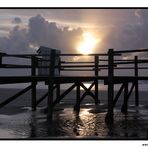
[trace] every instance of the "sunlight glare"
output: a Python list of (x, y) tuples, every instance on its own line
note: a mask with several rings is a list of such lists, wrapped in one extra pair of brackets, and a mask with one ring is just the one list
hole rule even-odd
[(93, 53), (94, 48), (95, 48), (97, 43), (100, 42), (100, 39), (98, 39), (94, 36), (93, 35), (92, 33), (88, 32), (87, 32), (83, 34), (83, 39), (82, 44), (81, 42), (77, 49), (79, 53), (86, 55), (89, 54)]
[[(88, 88), (92, 85), (90, 83), (83, 83), (86, 88)], [(94, 86), (93, 85), (92, 90), (94, 90)], [(80, 89), (83, 90), (82, 86)]]

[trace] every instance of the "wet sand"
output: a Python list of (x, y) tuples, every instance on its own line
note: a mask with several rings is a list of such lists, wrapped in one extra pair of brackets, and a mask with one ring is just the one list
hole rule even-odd
[[(113, 126), (107, 126), (104, 121), (106, 113), (106, 105), (102, 100), (101, 105), (95, 106), (91, 102), (87, 103), (83, 102), (79, 115), (73, 112), (73, 107), (72, 103), (74, 103), (71, 98), (71, 102), (64, 102), (56, 107), (58, 109), (54, 111), (54, 118), (52, 123), (48, 123), (46, 120), (46, 115), (44, 112), (44, 107), (45, 109), (44, 103), (38, 107), (36, 112), (32, 112), (29, 104), (29, 100), (27, 96), (23, 96), (23, 101), (20, 97), (15, 103), (10, 104), (2, 109), (0, 111), (0, 139), (108, 139), (118, 139), (131, 140), (135, 139), (137, 140), (144, 139), (148, 139), (148, 117), (147, 96), (147, 92), (140, 93), (143, 97), (140, 102), (141, 106), (137, 107), (134, 106), (134, 100), (130, 102), (129, 107), (128, 113), (129, 114), (125, 115), (120, 112), (122, 100), (118, 103), (114, 111), (114, 122)], [(12, 90), (7, 90), (7, 95), (10, 91), (12, 94)], [(3, 94), (6, 97), (5, 91), (3, 89)], [(102, 93), (102, 98), (107, 94)], [(106, 102), (105, 99), (104, 97), (104, 102)], [(65, 100), (69, 98), (67, 97)]]

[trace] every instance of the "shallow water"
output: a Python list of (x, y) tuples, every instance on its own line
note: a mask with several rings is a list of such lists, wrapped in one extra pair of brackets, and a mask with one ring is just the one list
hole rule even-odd
[[(99, 107), (97, 108), (92, 106), (88, 107), (83, 107), (80, 112), (79, 115), (73, 112), (73, 108), (69, 107), (54, 112), (54, 118), (52, 123), (48, 123), (46, 120), (46, 114), (44, 114), (42, 108), (38, 108), (36, 112), (32, 112), (30, 108), (19, 108), (23, 112), (16, 114), (7, 114), (9, 115), (0, 114), (0, 138), (13, 139), (70, 139), (76, 139), (74, 138), (83, 139), (140, 139), (148, 139), (148, 110), (145, 106), (141, 106), (137, 108), (133, 106), (129, 106), (129, 112), (127, 115), (123, 115), (118, 107), (115, 110), (114, 118), (114, 122), (113, 126), (107, 126), (104, 121), (105, 116), (106, 114), (106, 110)], [(6, 108), (10, 110), (13, 108)]]
[[(122, 114), (120, 111), (121, 105), (123, 101), (123, 97), (121, 96), (114, 111), (114, 122), (113, 126), (107, 126), (104, 121), (106, 113), (106, 107), (107, 99), (107, 95), (106, 91), (100, 91), (99, 96), (102, 104), (97, 107), (93, 106), (94, 100), (88, 96), (84, 99), (79, 115), (73, 112), (73, 108), (72, 108), (75, 103), (75, 91), (73, 91), (68, 95), (60, 102), (60, 105), (56, 107), (63, 109), (54, 112), (54, 118), (52, 123), (48, 123), (46, 120), (46, 115), (43, 110), (43, 108), (46, 104), (46, 100), (41, 103), (36, 112), (32, 112), (29, 106), (31, 105), (30, 92), (25, 94), (6, 106), (0, 109), (0, 139), (62, 139), (122, 139), (148, 139), (148, 103), (147, 99), (148, 93), (147, 91), (140, 91), (140, 103), (145, 105), (141, 105), (137, 108), (130, 104), (134, 104), (134, 94), (132, 94), (129, 103), (129, 111), (127, 115)], [(8, 98), (20, 90), (16, 89), (0, 89), (1, 102)], [(47, 90), (38, 90), (37, 98), (40, 98)]]

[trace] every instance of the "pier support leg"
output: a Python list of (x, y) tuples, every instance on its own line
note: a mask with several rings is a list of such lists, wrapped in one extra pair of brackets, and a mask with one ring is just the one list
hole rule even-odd
[(60, 96), (60, 84), (55, 84), (57, 85), (56, 92), (56, 97), (59, 98)]
[[(31, 93), (32, 97), (32, 111), (35, 111), (36, 109), (36, 88), (37, 82), (32, 81), (32, 89)], [(37, 61), (35, 56), (32, 56), (31, 59), (31, 67), (32, 65), (31, 73), (32, 77), (35, 76), (36, 76), (36, 71)]]
[(49, 72), (49, 80), (48, 84), (49, 82), (48, 87), (48, 93), (47, 108), (47, 121), (51, 122), (53, 118), (53, 96), (54, 98), (53, 93), (54, 89), (52, 88), (54, 88), (54, 84), (55, 70), (55, 66), (56, 52), (55, 50), (52, 50), (50, 56), (50, 63), (49, 67), (50, 65)]
[[(95, 82), (95, 103), (96, 105), (101, 102), (100, 101), (98, 98), (98, 80), (96, 77)], [(95, 76), (98, 76), (99, 74), (99, 57), (97, 56), (96, 55), (94, 61), (95, 59)]]
[(138, 106), (139, 106), (139, 93), (138, 80), (135, 82), (135, 105)]
[(96, 78), (95, 83), (95, 103), (96, 105), (101, 102), (100, 101), (98, 98), (98, 80)]
[(113, 101), (113, 97), (114, 93), (113, 88), (114, 90), (113, 85), (109, 85), (108, 88), (108, 110), (107, 114), (105, 118), (105, 122), (108, 124), (113, 124), (113, 119), (114, 121), (113, 116), (114, 116), (113, 113), (113, 106), (114, 108)]
[(105, 121), (107, 124), (113, 124), (113, 110), (114, 104), (113, 106), (114, 102), (113, 104), (114, 94), (114, 67), (113, 69), (114, 64), (113, 66), (114, 54), (113, 49), (109, 49), (108, 56), (108, 111), (106, 116)]
[(122, 113), (126, 114), (127, 113), (128, 103), (128, 97), (129, 99), (128, 94), (128, 81), (125, 85), (124, 94), (124, 100), (121, 110)]
[[(136, 80), (135, 83), (135, 105), (138, 106), (139, 106), (139, 93), (138, 80)], [(138, 74), (138, 56), (135, 56), (135, 75), (137, 78)]]
[(78, 82), (77, 84), (76, 97), (76, 103), (74, 107), (74, 111), (78, 112), (79, 114), (80, 108), (80, 84)]
[(48, 94), (47, 107), (47, 121), (51, 122), (53, 117), (53, 84), (52, 80), (51, 80), (48, 85)]
[(32, 111), (35, 111), (36, 109), (36, 82), (32, 82), (32, 88), (31, 92), (32, 98)]

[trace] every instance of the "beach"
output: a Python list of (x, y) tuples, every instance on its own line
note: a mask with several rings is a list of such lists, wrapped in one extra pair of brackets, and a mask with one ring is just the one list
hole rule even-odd
[[(76, 98), (75, 91), (73, 91), (62, 100), (61, 103), (56, 106), (54, 110), (53, 119), (52, 123), (48, 123), (46, 120), (45, 107), (46, 109), (46, 100), (41, 103), (34, 112), (31, 109), (31, 103), (30, 92), (27, 93), (1, 109), (0, 110), (0, 139), (127, 139), (125, 140), (134, 139), (148, 139), (148, 126), (147, 128), (148, 120), (148, 104), (147, 100), (148, 92), (146, 91), (140, 91), (140, 103), (139, 107), (134, 107), (134, 95), (133, 93), (130, 99), (129, 104), (128, 114), (126, 115), (122, 114), (120, 111), (123, 100), (122, 95), (119, 100), (114, 110), (114, 124), (110, 127), (106, 125), (104, 121), (107, 110), (107, 95), (106, 91), (101, 90), (99, 93), (101, 104), (96, 106), (94, 105), (94, 101), (89, 95), (84, 100), (81, 105), (81, 109), (79, 115), (73, 111), (73, 107), (75, 103)], [(17, 92), (20, 89), (0, 88), (1, 101), (2, 101)], [(37, 89), (37, 99), (47, 91), (44, 89)]]

